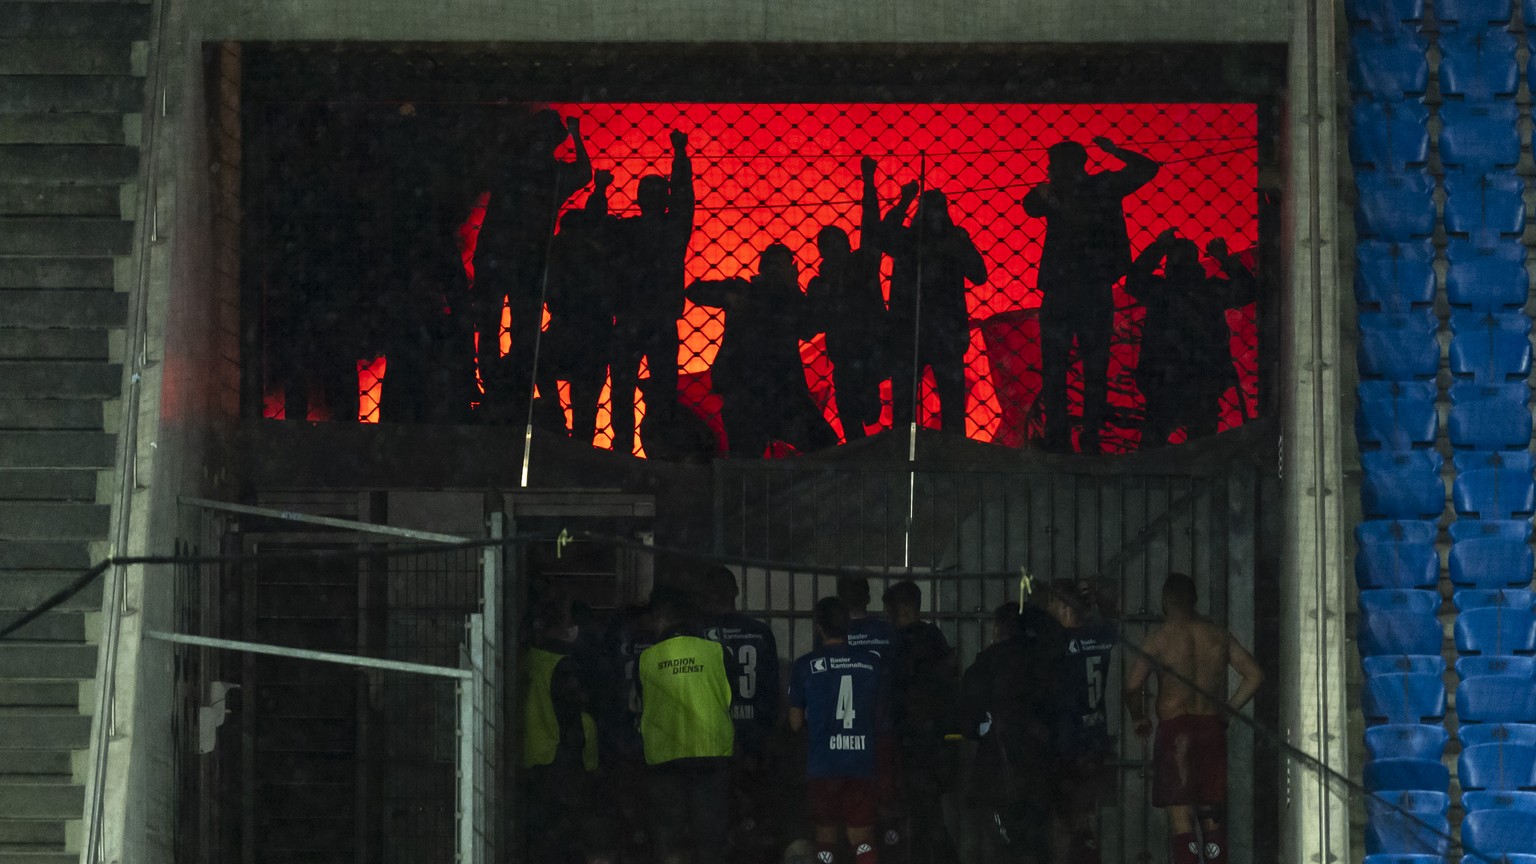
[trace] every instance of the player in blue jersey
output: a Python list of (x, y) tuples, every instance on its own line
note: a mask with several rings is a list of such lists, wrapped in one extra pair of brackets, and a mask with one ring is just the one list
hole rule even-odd
[(774, 806), (770, 799), (778, 784), (773, 782), (770, 739), (778, 723), (782, 694), (777, 643), (771, 627), (735, 610), (739, 589), (734, 572), (722, 566), (713, 568), (704, 575), (705, 637), (721, 643), (738, 667), (732, 681), (732, 716), (735, 733), (735, 751), (732, 775), (732, 861), (743, 861), (777, 857), (775, 827), (781, 808)]
[(603, 637), (603, 678), (597, 716), (602, 777), (600, 806), (605, 807), (624, 828), (624, 836), (632, 843), (634, 838), (648, 836), (651, 820), (645, 778), (645, 765), (639, 728), (641, 698), (638, 677), (638, 663), (641, 653), (657, 641), (649, 606), (636, 604), (616, 610)]
[(1117, 638), (1117, 628), (1105, 614), (1096, 591), (1090, 583), (1056, 578), (1052, 583), (1048, 610), (1063, 629), (1064, 652), (1060, 659), (1059, 692), (1062, 698), (1056, 732), (1058, 757), (1056, 806), (1057, 828), (1057, 859), (1065, 864), (1099, 864), (1100, 858), (1095, 830), (1098, 801), (1112, 789), (1113, 773), (1106, 766), (1113, 753), (1114, 742), (1109, 733), (1105, 700), (1111, 657)]
[(819, 864), (834, 864), (840, 836), (845, 834), (856, 864), (878, 864), (874, 829), (879, 815), (875, 756), (879, 725), (876, 716), (882, 682), (880, 654), (848, 645), (850, 621), (847, 606), (837, 597), (819, 600), (814, 611), (814, 624), (822, 646), (795, 661), (789, 689), (789, 723), (792, 731), (806, 731), (806, 766), (810, 813)]
[(880, 616), (872, 616), (867, 612), (871, 599), (870, 580), (861, 576), (840, 576), (837, 580), (837, 596), (846, 605), (850, 620), (847, 643), (850, 647), (866, 648), (880, 652), (888, 650), (893, 640), (892, 628), (887, 618)]

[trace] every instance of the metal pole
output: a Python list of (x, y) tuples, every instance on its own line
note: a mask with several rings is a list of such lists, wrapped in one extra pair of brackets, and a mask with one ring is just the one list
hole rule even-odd
[(907, 509), (904, 534), (903, 568), (911, 569), (911, 548), (910, 544), (915, 513), (915, 484), (916, 450), (921, 372), (920, 361), (920, 333), (922, 286), (922, 269), (924, 250), (924, 221), (921, 199), (924, 188), (926, 169), (926, 154), (921, 152), (918, 185), (919, 196), (914, 216), (917, 227), (916, 276), (915, 280), (911, 391), (908, 456), (909, 476)]
[(354, 667), (421, 674), (460, 679), (468, 679), (471, 673), (467, 670), (329, 652), (318, 651), (236, 640), (203, 637), (160, 631), (144, 631), (143, 638), (178, 644), (223, 649), (295, 659), (310, 660)]
[(471, 538), (370, 523), (232, 503), (181, 495), (177, 501), (183, 505), (194, 506), (209, 510), (257, 516), (292, 522), (345, 529), (360, 533), (380, 535), (430, 542), (463, 543)]
[[(549, 261), (560, 208), (563, 201), (559, 198), (560, 174), (567, 163), (557, 160), (554, 180), (549, 224), (546, 239), (540, 289), (540, 303), (536, 314), (540, 319), (534, 328), (534, 342), (532, 362), (530, 372), (530, 385), (527, 409), (520, 486), (526, 489), (528, 485), (533, 433), (533, 413), (542, 338), (542, 317), (547, 299)], [(558, 402), (558, 393), (546, 394), (546, 398), (553, 398)], [(577, 140), (576, 144), (581, 147), (581, 141)]]

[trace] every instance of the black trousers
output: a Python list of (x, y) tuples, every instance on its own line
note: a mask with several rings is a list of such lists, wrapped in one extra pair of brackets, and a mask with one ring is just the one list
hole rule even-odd
[(1082, 439), (1084, 452), (1095, 452), (1107, 407), (1107, 376), (1113, 324), (1112, 297), (1107, 286), (1100, 297), (1092, 297), (1092, 290), (1076, 291), (1059, 287), (1046, 294), (1039, 311), (1043, 375), (1041, 401), (1045, 414), (1045, 439), (1049, 445), (1064, 446), (1069, 439), (1068, 404), (1068, 376), (1074, 339), (1082, 368), (1083, 407), (1082, 412)]

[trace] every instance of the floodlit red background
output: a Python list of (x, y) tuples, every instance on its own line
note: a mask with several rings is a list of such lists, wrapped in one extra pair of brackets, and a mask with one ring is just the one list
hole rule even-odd
[[(1257, 122), (1253, 104), (806, 104), (601, 103), (549, 105), (564, 116), (577, 116), (595, 167), (614, 172), (610, 210), (630, 214), (639, 177), (670, 171), (670, 130), (689, 132), (698, 204), (686, 271), (690, 280), (755, 273), (758, 252), (777, 241), (795, 251), (805, 285), (820, 261), (813, 239), (822, 226), (839, 225), (857, 239), (860, 156), (876, 157), (882, 206), (894, 204), (901, 184), (915, 179), (947, 194), (955, 221), (970, 232), (988, 264), (988, 282), (971, 288), (972, 341), (967, 357), (967, 436), (1017, 446), (1038, 427), (1038, 414), (1025, 425), (1039, 382), (1036, 273), (1046, 222), (1024, 215), (1019, 200), (1046, 176), (1046, 148), (1067, 138), (1089, 145), (1090, 171), (1118, 168), (1120, 163), (1088, 143), (1101, 135), (1164, 164), (1156, 179), (1125, 202), (1132, 252), (1138, 252), (1168, 227), (1204, 246), (1218, 236), (1237, 252), (1257, 246)], [(1133, 385), (1141, 311), (1117, 288), (1116, 344), (1111, 363), (1111, 449), (1133, 449), (1141, 400)], [(719, 311), (690, 306), (679, 324), (682, 397), (718, 426), (707, 382), (722, 328)], [(1257, 337), (1252, 306), (1228, 313), (1241, 387), (1227, 394), (1222, 430), (1256, 416)], [(828, 365), (819, 338), (802, 346), (809, 385), (839, 431)], [(378, 418), (364, 372), (363, 420)], [(923, 421), (937, 426), (934, 399), (925, 386)], [(463, 233), (467, 259), (472, 259), (474, 218)], [(587, 196), (580, 192), (565, 206), (578, 208)], [(594, 443), (610, 446), (606, 430)], [(558, 154), (570, 159), (569, 141)]]

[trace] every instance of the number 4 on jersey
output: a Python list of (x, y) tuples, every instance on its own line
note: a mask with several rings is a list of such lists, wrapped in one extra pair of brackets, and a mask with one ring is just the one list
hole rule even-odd
[(844, 729), (853, 729), (856, 717), (853, 694), (853, 679), (851, 675), (843, 675), (841, 677), (836, 705), (835, 719), (842, 721)]

